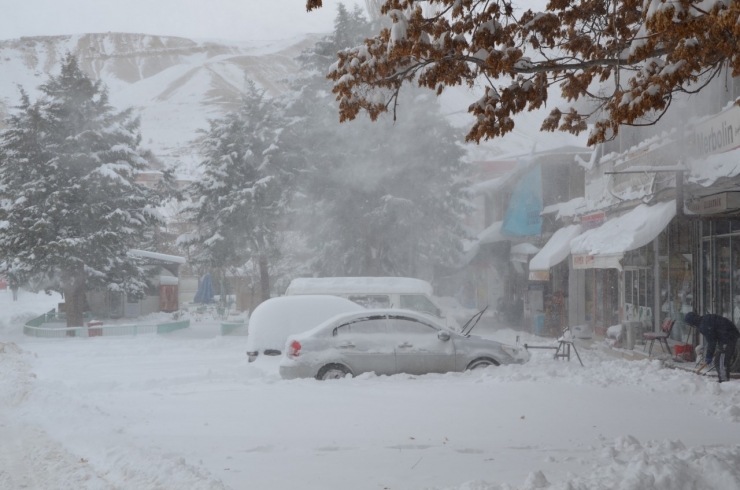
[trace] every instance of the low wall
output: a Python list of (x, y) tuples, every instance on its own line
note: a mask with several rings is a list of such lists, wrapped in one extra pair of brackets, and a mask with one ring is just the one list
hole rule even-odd
[(52, 311), (26, 322), (23, 329), (24, 334), (31, 337), (46, 338), (89, 337), (134, 336), (141, 334), (164, 334), (190, 327), (190, 320), (156, 324), (136, 324), (88, 326), (67, 328), (44, 327), (42, 324), (55, 320), (54, 309)]

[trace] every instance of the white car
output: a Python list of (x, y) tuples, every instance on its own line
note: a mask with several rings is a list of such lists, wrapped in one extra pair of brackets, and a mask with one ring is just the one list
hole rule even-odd
[(260, 354), (276, 356), (281, 355), (287, 339), (289, 335), (301, 333), (309, 330), (329, 319), (343, 313), (366, 311), (363, 307), (349, 300), (335, 296), (307, 295), (303, 296), (272, 298), (260, 304), (254, 311), (250, 317), (248, 326), (247, 355), (250, 363), (255, 361)]
[(327, 321), (307, 332), (289, 337), (280, 366), (281, 377), (287, 379), (315, 377), (320, 380), (331, 379), (371, 372), (380, 375), (390, 375), (398, 373), (421, 374), (460, 371), (495, 365), (523, 363), (529, 360), (529, 354), (525, 349), (478, 337), (454, 332), (431, 321), (424, 315), (409, 310), (387, 309), (375, 309), (341, 315)]
[(424, 315), (432, 321), (443, 325), (458, 332), (460, 327), (455, 318), (434, 302), (432, 285), (428, 282), (420, 279), (401, 277), (324, 277), (322, 278), (297, 278), (292, 280), (286, 291), (286, 296), (312, 294), (329, 294), (343, 297), (355, 302), (368, 309), (383, 308), (397, 308), (415, 311)]

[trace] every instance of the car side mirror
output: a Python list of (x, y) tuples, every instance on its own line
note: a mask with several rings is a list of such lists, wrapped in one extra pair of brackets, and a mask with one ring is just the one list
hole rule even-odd
[(449, 333), (445, 331), (439, 331), (437, 336), (438, 338), (439, 339), (443, 341), (449, 341), (451, 337)]

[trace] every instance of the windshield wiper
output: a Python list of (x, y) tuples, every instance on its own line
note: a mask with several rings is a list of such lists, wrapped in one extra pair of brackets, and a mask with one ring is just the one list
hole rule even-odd
[[(486, 306), (485, 308), (471, 317), (461, 329), (461, 334), (464, 336), (468, 336), (469, 334), (477, 324), (482, 316), (489, 306)], [(469, 329), (466, 330), (466, 327), (473, 322)]]

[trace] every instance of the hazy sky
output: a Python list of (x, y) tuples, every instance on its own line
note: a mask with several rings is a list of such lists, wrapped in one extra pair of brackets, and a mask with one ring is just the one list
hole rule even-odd
[[(114, 31), (179, 36), (193, 38), (213, 38), (233, 40), (280, 39), (303, 33), (331, 31), (338, 0), (323, 0), (324, 8), (308, 13), (305, 9), (305, 0), (0, 0), (0, 39), (9, 39), (27, 36), (73, 34)], [(364, 0), (349, 0), (342, 2), (350, 6), (356, 3), (364, 7)]]

